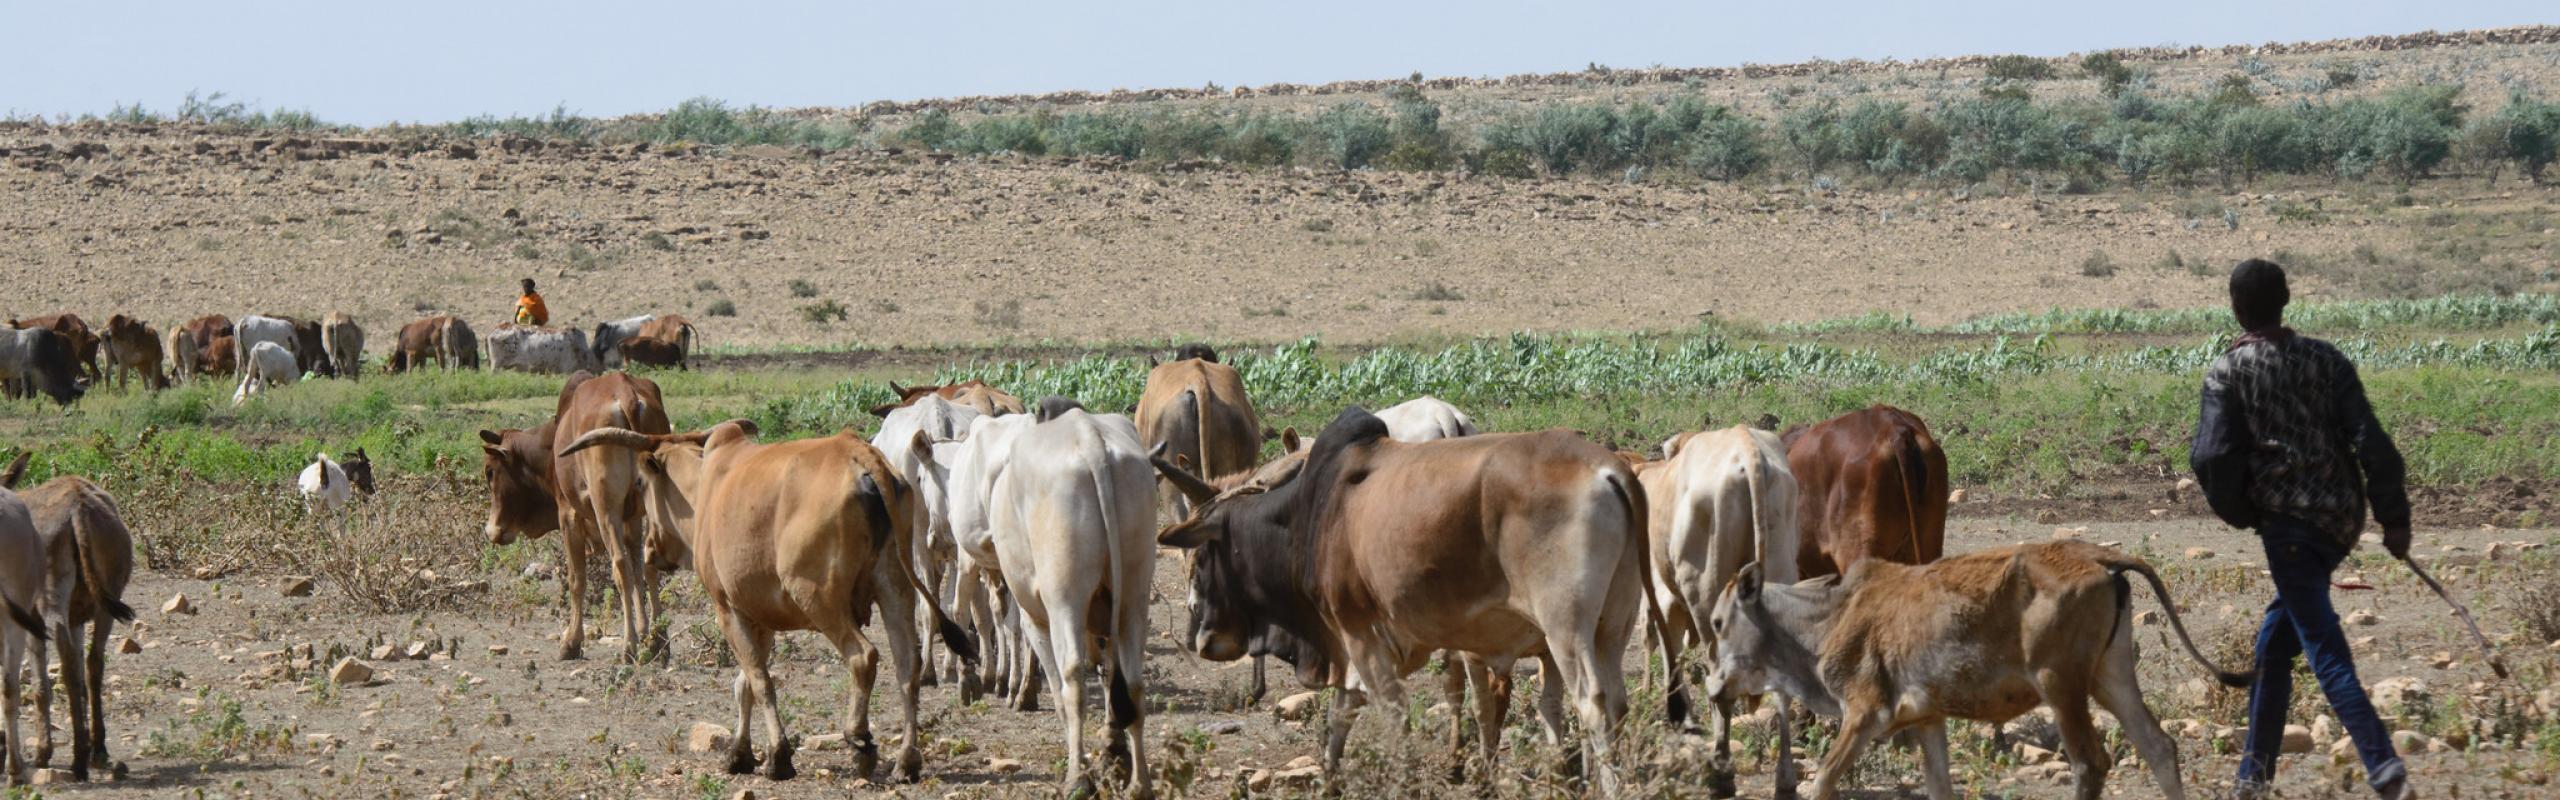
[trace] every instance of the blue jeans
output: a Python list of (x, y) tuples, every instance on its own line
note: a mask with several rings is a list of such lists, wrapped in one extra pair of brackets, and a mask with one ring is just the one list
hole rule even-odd
[(2310, 667), (2342, 726), (2351, 737), (2368, 774), (2368, 783), (2379, 788), (2399, 778), (2405, 769), (2357, 676), (2347, 640), (2331, 602), (2330, 579), (2347, 554), (2347, 546), (2301, 520), (2268, 514), (2258, 528), (2276, 591), (2256, 640), (2256, 681), (2249, 694), (2248, 730), (2237, 778), (2244, 782), (2270, 782), (2281, 746), (2292, 689), (2293, 665), (2297, 656), (2308, 656)]

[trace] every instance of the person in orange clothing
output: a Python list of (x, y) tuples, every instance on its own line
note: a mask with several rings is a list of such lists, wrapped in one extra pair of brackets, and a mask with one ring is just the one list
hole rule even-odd
[(539, 327), (546, 325), (549, 319), (547, 308), (541, 295), (537, 292), (534, 280), (527, 278), (522, 280), (523, 293), (516, 302), (515, 324)]

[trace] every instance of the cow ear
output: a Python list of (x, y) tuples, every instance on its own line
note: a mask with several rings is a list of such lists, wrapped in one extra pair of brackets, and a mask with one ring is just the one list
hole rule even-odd
[(1193, 549), (1217, 540), (1224, 527), (1205, 524), (1201, 519), (1197, 517), (1166, 527), (1158, 537), (1159, 545), (1179, 549)]
[(1746, 601), (1755, 601), (1762, 589), (1763, 567), (1757, 560), (1745, 565), (1737, 575), (1734, 584), (1738, 597)]
[(868, 411), (876, 416), (885, 418), (890, 413), (896, 410), (898, 406), (894, 404), (882, 404), (870, 408)]
[(496, 432), (484, 429), (478, 431), (479, 438), (487, 445), (499, 445), (503, 444), (503, 438)]
[(1304, 444), (1293, 426), (1284, 428), (1280, 435), (1283, 453), (1295, 453), (1304, 449)]
[(925, 461), (931, 461), (931, 448), (934, 439), (928, 432), (920, 428), (914, 431), (910, 439), (909, 446), (910, 453), (919, 453)]
[[(1148, 354), (1148, 365), (1151, 370), (1161, 364), (1159, 360), (1154, 354)], [(14, 325), (16, 321), (12, 320), (12, 325)]]

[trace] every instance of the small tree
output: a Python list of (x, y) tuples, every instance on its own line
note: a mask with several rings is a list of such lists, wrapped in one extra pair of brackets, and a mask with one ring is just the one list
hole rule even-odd
[(2083, 74), (2099, 81), (2103, 93), (2110, 97), (2118, 96), (2133, 80), (2134, 72), (2123, 60), (2118, 52), (2110, 50), (2094, 52), (2084, 56), (2080, 63)]
[(1726, 109), (1719, 110), (1693, 134), (1687, 157), (1688, 165), (1701, 176), (1713, 180), (1728, 181), (1737, 180), (1759, 170), (1767, 161), (1764, 146), (1764, 125), (1755, 119)]
[(2038, 81), (2055, 78), (2055, 69), (2050, 61), (2029, 56), (2012, 54), (1993, 57), (1986, 66), (1986, 75), (1994, 80), (2015, 81)]

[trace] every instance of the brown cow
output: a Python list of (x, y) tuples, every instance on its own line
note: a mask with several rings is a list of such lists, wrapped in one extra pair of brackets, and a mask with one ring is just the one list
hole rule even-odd
[(117, 314), (108, 319), (104, 348), (106, 360), (113, 369), (117, 385), (121, 388), (128, 384), (129, 373), (138, 372), (143, 376), (147, 386), (155, 392), (167, 388), (168, 380), (163, 370), (164, 353), (158, 333), (140, 320)]
[(2177, 749), (2146, 705), (2140, 683), (2129, 574), (2145, 578), (2187, 653), (2227, 686), (2246, 686), (2251, 675), (2223, 671), (2197, 651), (2158, 573), (2141, 559), (2086, 542), (2060, 540), (1972, 553), (1917, 567), (1872, 558), (1852, 565), (1846, 575), (1795, 583), (1764, 583), (1758, 563), (1747, 567), (1716, 600), (1710, 622), (1722, 641), (1711, 683), (1722, 694), (1776, 690), (1798, 697), (1817, 712), (1841, 719), (1840, 735), (1823, 759), (1812, 797), (1832, 799), (1868, 744), (1905, 729), (1918, 732), (1926, 762), (1928, 793), (1934, 800), (1953, 798), (1944, 722), (1951, 717), (2000, 724), (2043, 704), (2053, 710), (2083, 800), (2101, 797), (2106, 772), (2115, 761), (2091, 720), (2091, 699), (2114, 715), (2168, 798), (2183, 800)]
[[(135, 613), (121, 599), (132, 574), (133, 539), (112, 497), (88, 479), (64, 475), (19, 495), (30, 509), (40, 537), (54, 599), (65, 603), (58, 615), (48, 608), (46, 616), (53, 627), (51, 634), (62, 660), (61, 681), (66, 692), (73, 749), (71, 770), (76, 778), (86, 781), (91, 763), (112, 763), (105, 744), (103, 696), (107, 642), (116, 621), (132, 621)], [(49, 727), (52, 681), (37, 681), (38, 730), (40, 735), (35, 762), (49, 764), (53, 745)], [(13, 488), (19, 473), (13, 469), (0, 488)], [(35, 673), (42, 677), (44, 671), (39, 650)], [(83, 637), (89, 642), (85, 655), (80, 648)]]
[[(214, 314), (195, 318), (177, 327), (172, 336), (182, 331), (185, 335), (185, 343), (192, 346), (187, 355), (181, 356), (173, 345), (171, 357), (179, 362), (190, 378), (197, 375), (228, 375), (231, 369), (214, 370), (216, 364), (213, 355), (213, 341), (219, 337), (228, 337), (234, 334), (233, 324), (227, 316)], [(220, 363), (231, 364), (236, 357), (232, 353), (234, 346), (226, 339), (221, 349), (223, 356)]]
[(430, 364), (442, 365), (442, 337), (446, 316), (433, 316), (415, 320), (402, 326), (395, 337), (392, 349), (385, 362), (384, 372), (395, 374)]
[[(1134, 416), (1144, 443), (1151, 451), (1159, 444), (1167, 446), (1168, 459), (1187, 458), (1200, 474), (1216, 476), (1231, 474), (1252, 468), (1260, 452), (1263, 429), (1237, 370), (1208, 358), (1188, 358), (1159, 364), (1151, 369)], [(1176, 518), (1190, 514), (1191, 500), (1168, 482), (1159, 489), (1160, 506)]]
[[(687, 359), (694, 345), (696, 330), (688, 319), (680, 315), (671, 314), (657, 317), (641, 327), (638, 336), (658, 341), (655, 354), (663, 361), (668, 353), (672, 352), (672, 363), (680, 369), (689, 369)], [(667, 364), (644, 361), (660, 367)], [(626, 358), (634, 357), (627, 352), (628, 345), (623, 345), (626, 349)]]
[(227, 333), (202, 342), (199, 347), (198, 366), (201, 374), (211, 376), (224, 376), (236, 373), (238, 369), (235, 338)]
[(292, 347), (296, 360), (295, 367), (299, 373), (333, 377), (336, 373), (335, 367), (330, 358), (326, 333), (323, 322), (285, 315), (265, 315), (286, 322), (291, 326), (293, 337)]
[[(1304, 467), (1282, 485), (1245, 487), (1220, 494), (1158, 458), (1158, 472), (1200, 503), (1200, 510), (1159, 535), (1165, 546), (1192, 549), (1193, 620), (1188, 648), (1211, 661), (1241, 658), (1250, 637), (1274, 625), (1321, 652), (1327, 682), (1339, 688), (1326, 743), (1326, 772), (1335, 775), (1355, 713), (1375, 694), (1392, 710), (1406, 707), (1400, 681), (1443, 647), (1475, 654), (1490, 671), (1469, 670), (1480, 731), (1501, 731), (1504, 705), (1480, 676), (1507, 676), (1515, 659), (1540, 655), (1550, 659), (1583, 724), (1588, 759), (1605, 794), (1619, 788), (1607, 756), (1626, 702), (1620, 661), (1639, 615), (1654, 616), (1646, 562), (1646, 500), (1633, 475), (1615, 454), (1568, 431), (1482, 435), (1411, 444), (1393, 441), (1381, 420), (1356, 408), (1339, 415), (1311, 444)], [(1495, 759), (1501, 736), (1488, 735), (1481, 742), (1488, 765)]]
[(636, 454), (620, 448), (600, 449), (571, 458), (555, 458), (553, 454), (581, 434), (607, 427), (662, 434), (669, 431), (664, 402), (655, 383), (617, 371), (598, 377), (582, 371), (567, 378), (552, 420), (530, 430), (480, 431), (491, 504), (485, 531), (493, 543), (500, 545), (561, 530), (571, 612), (559, 649), (562, 660), (580, 658), (583, 652), (586, 560), (591, 548), (602, 548), (610, 560), (621, 611), (625, 660), (645, 660), (655, 649), (656, 576), (643, 559), (642, 489)]
[(9, 327), (20, 329), (41, 328), (51, 330), (64, 337), (72, 350), (74, 359), (81, 375), (93, 383), (104, 383), (104, 374), (99, 365), (100, 339), (81, 317), (71, 312), (8, 321)]
[(892, 393), (899, 398), (896, 402), (874, 406), (870, 411), (877, 416), (885, 417), (891, 412), (911, 404), (927, 395), (938, 395), (957, 404), (970, 407), (987, 416), (1025, 413), (1026, 407), (1019, 398), (976, 379), (945, 385), (902, 386), (894, 381), (888, 382)]
[(1878, 405), (1809, 426), (1791, 429), (1783, 436), (1789, 464), (1800, 488), (1797, 521), (1800, 527), (1799, 578), (1832, 575), (1863, 558), (1874, 557), (1909, 564), (1929, 563), (1941, 557), (1949, 496), (1946, 457), (1921, 419), (1901, 409)]
[[(658, 533), (672, 531), (677, 541), (652, 535), (650, 559), (663, 567), (694, 567), (740, 668), (735, 688), (740, 714), (729, 751), (728, 771), (741, 774), (757, 768), (750, 728), (759, 705), (773, 746), (763, 764), (766, 776), (779, 781), (794, 776), (793, 745), (782, 727), (769, 663), (776, 632), (818, 630), (838, 649), (852, 673), (847, 739), (856, 752), (854, 775), (867, 779), (877, 766), (877, 748), (867, 717), (880, 654), (863, 632), (873, 604), (879, 607), (902, 694), (902, 736), (897, 768), (903, 780), (917, 780), (922, 766), (916, 719), (922, 674), (914, 602), (919, 595), (904, 551), (921, 503), (914, 490), (874, 447), (850, 430), (828, 437), (765, 444), (754, 441), (753, 424), (735, 420), (696, 434), (647, 436), (630, 430), (597, 429), (562, 447), (562, 459), (592, 452), (649, 453), (643, 467)], [(928, 604), (947, 644), (968, 661), (975, 650), (939, 607)]]
[(686, 363), (686, 346), (679, 341), (651, 334), (641, 334), (622, 339), (618, 345), (624, 358), (628, 362), (658, 367), (673, 366), (681, 370), (689, 369)]

